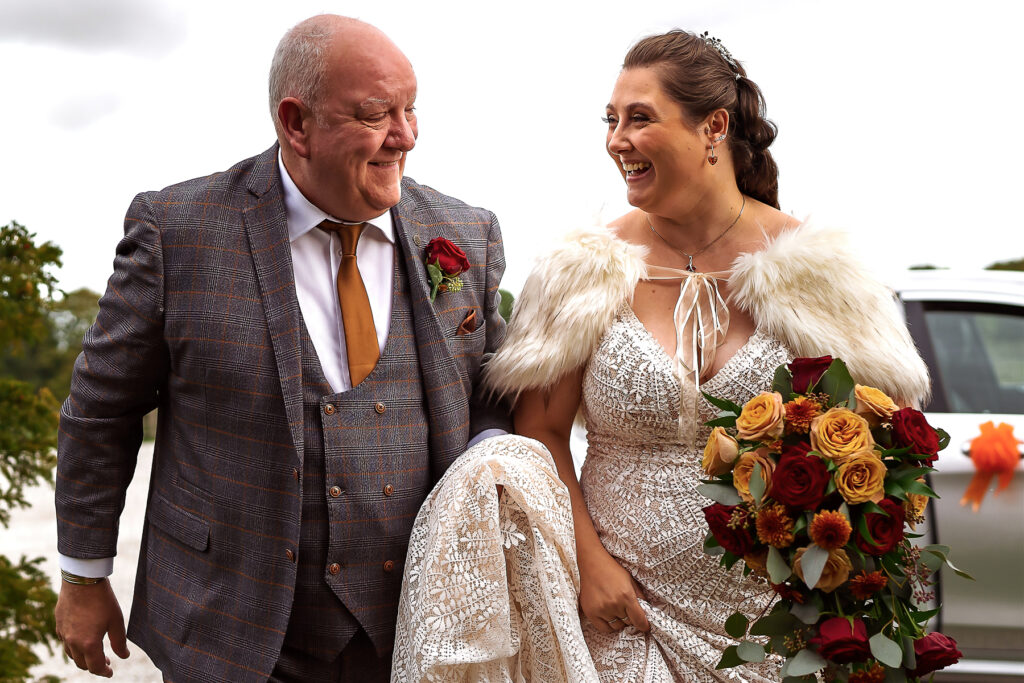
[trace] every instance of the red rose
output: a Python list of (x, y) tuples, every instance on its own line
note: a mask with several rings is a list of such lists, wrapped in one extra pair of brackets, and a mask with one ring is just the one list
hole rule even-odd
[(783, 444), (781, 448), (781, 456), (792, 455), (798, 455), (803, 456), (808, 454), (812, 449), (809, 442), (805, 440), (801, 440), (793, 444)]
[(803, 454), (799, 446), (783, 447), (783, 453), (774, 471), (768, 496), (773, 499), (788, 506), (804, 510), (817, 508), (824, 496), (830, 477), (826, 464), (817, 456)]
[(943, 668), (957, 662), (963, 655), (957, 648), (957, 644), (955, 640), (941, 633), (935, 632), (926, 635), (914, 642), (914, 648), (916, 659), (916, 668), (910, 673), (914, 676), (922, 677), (932, 672)]
[(736, 510), (742, 506), (728, 506), (718, 503), (703, 508), (706, 521), (713, 536), (724, 549), (740, 557), (748, 554), (754, 546), (754, 541), (749, 529), (748, 520), (745, 509), (741, 509), (742, 524), (730, 525)]
[(806, 393), (809, 387), (818, 381), (834, 360), (830, 355), (813, 358), (797, 358), (787, 365), (793, 377), (793, 392), (801, 394)]
[(456, 276), (469, 269), (470, 264), (463, 250), (450, 241), (444, 238), (433, 238), (426, 247), (426, 262), (438, 266), (446, 276)]
[(869, 513), (865, 515), (866, 524), (875, 544), (871, 543), (858, 532), (856, 544), (861, 551), (874, 556), (881, 556), (893, 550), (902, 540), (904, 536), (905, 513), (903, 505), (898, 501), (891, 498), (885, 498), (877, 504), (890, 515), (888, 517), (879, 513)]
[(896, 411), (892, 416), (892, 431), (895, 443), (901, 447), (909, 447), (911, 454), (918, 455), (929, 465), (936, 460), (939, 448), (939, 438), (935, 429), (931, 427), (921, 412), (909, 407)]
[(822, 657), (835, 663), (841, 664), (855, 662), (861, 662), (866, 660), (871, 656), (866, 625), (862, 620), (854, 617), (852, 627), (849, 618), (837, 616), (827, 619), (820, 624), (818, 634), (810, 639), (809, 643), (815, 646)]

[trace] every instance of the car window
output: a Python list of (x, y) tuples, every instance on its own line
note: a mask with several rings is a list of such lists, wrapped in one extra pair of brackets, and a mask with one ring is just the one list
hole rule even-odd
[(941, 385), (950, 411), (960, 413), (1024, 413), (1024, 311), (1004, 306), (973, 309), (968, 307), (945, 308), (933, 305), (923, 313), (934, 352), (935, 369), (941, 374)]

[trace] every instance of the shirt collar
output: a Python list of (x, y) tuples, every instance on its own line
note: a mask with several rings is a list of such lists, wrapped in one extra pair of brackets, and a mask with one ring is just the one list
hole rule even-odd
[[(278, 159), (279, 172), (281, 176), (289, 237), (290, 241), (293, 242), (317, 226), (324, 220), (338, 220), (320, 209), (310, 202), (302, 193), (292, 179), (284, 164), (282, 154), (279, 148)], [(390, 211), (386, 211), (379, 216), (369, 219), (366, 223), (375, 227), (381, 232), (388, 241), (394, 243), (394, 231)]]

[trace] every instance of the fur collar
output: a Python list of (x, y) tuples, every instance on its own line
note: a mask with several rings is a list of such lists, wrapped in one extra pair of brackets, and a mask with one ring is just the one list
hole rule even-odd
[[(903, 404), (922, 403), (929, 394), (928, 371), (907, 332), (898, 303), (890, 290), (869, 275), (851, 255), (844, 232), (805, 223), (767, 241), (763, 250), (740, 255), (734, 262), (730, 279), (731, 303), (750, 314), (761, 331), (784, 342), (796, 357), (830, 355), (844, 359), (858, 382), (878, 388)], [(538, 261), (517, 300), (504, 344), (484, 368), (484, 384), (490, 392), (515, 398), (524, 390), (546, 387), (559, 377), (586, 364), (622, 304), (631, 301), (636, 284), (645, 274), (645, 248), (618, 240), (602, 227), (570, 233), (563, 244)]]

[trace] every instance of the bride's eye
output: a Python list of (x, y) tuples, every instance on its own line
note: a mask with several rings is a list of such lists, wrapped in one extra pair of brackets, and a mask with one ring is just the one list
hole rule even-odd
[(635, 123), (645, 123), (650, 121), (649, 117), (644, 114), (633, 114), (630, 119)]
[(617, 124), (617, 119), (613, 116), (607, 115), (601, 117), (601, 121), (608, 125), (613, 125)]

